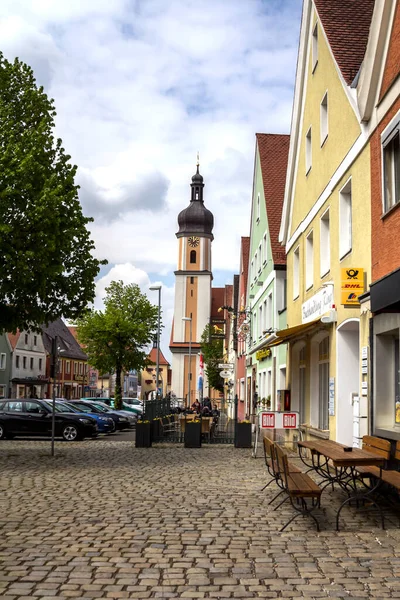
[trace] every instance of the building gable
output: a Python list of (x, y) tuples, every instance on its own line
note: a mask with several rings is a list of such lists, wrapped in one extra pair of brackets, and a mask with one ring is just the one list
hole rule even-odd
[(385, 65), (380, 93), (380, 101), (399, 76), (400, 62), (400, 2), (397, 1), (394, 18)]
[[(351, 33), (335, 32), (335, 28), (340, 28), (344, 17), (335, 10), (336, 2), (329, 1), (315, 3), (320, 12), (316, 10), (311, 0), (305, 0), (301, 29), (288, 166), (284, 204), (279, 239), (281, 243), (285, 244), (288, 251), (298, 235), (306, 217), (310, 214), (317, 201), (327, 188), (343, 160), (351, 152), (355, 142), (362, 134), (356, 101), (355, 91), (349, 87), (350, 75), (360, 62), (361, 49), (356, 52), (357, 59), (352, 55), (349, 47), (343, 49), (339, 52), (338, 43), (352, 45)], [(363, 37), (368, 36), (370, 16), (364, 20)], [(339, 0), (337, 4), (342, 5), (350, 3)], [(366, 42), (361, 45), (365, 52)]]

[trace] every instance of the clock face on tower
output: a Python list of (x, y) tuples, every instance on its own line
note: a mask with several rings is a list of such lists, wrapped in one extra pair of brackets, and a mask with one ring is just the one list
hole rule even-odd
[(190, 236), (188, 239), (188, 245), (193, 248), (198, 246), (200, 242), (200, 241), (199, 237), (194, 236)]

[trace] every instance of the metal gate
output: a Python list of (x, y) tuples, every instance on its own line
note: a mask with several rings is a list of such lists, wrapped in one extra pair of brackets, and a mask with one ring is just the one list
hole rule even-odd
[(184, 443), (184, 435), (187, 421), (195, 418), (201, 421), (202, 444), (234, 444), (235, 440), (238, 404), (237, 397), (232, 401), (220, 400), (218, 408), (219, 414), (207, 417), (190, 413), (184, 410), (184, 399), (168, 398), (146, 400), (144, 410), (144, 419), (150, 421), (151, 425), (153, 443)]

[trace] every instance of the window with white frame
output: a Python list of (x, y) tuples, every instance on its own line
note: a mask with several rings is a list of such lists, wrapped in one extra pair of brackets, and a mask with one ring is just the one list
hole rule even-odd
[(352, 181), (350, 179), (339, 192), (339, 257), (342, 258), (352, 249)]
[(383, 133), (381, 137), (382, 142), (383, 164), (383, 188), (384, 213), (400, 202), (400, 111)]
[(274, 325), (273, 322), (273, 303), (272, 294), (271, 292), (268, 296), (268, 302), (267, 304), (268, 308), (267, 325), (267, 329), (272, 330)]
[(254, 266), (255, 266), (254, 279), (256, 279), (258, 270), (258, 254), (257, 252), (255, 253)]
[(250, 280), (252, 283), (254, 276), (254, 262), (252, 259), (251, 263), (250, 276)]
[(259, 273), (261, 271), (262, 261), (262, 247), (260, 242), (258, 250), (259, 261), (258, 268)]
[(6, 366), (6, 355), (5, 353), (1, 353), (0, 356), (0, 370), (5, 370)]
[(258, 337), (261, 338), (263, 329), (262, 330), (263, 318), (263, 306), (262, 302), (259, 306), (259, 310), (258, 329)]
[(263, 374), (262, 383), (261, 397), (264, 398), (266, 397), (266, 391), (267, 387), (266, 380), (266, 373), (267, 372), (263, 371), (262, 376)]
[(272, 370), (270, 369), (268, 370), (267, 379), (267, 397), (269, 396), (271, 401), (272, 389)]
[(25, 355), (23, 358), (23, 369), (26, 369), (27, 367), (27, 358)]
[(298, 246), (293, 253), (293, 299), (295, 299), (299, 296), (300, 284), (300, 250)]
[(325, 141), (328, 136), (328, 93), (326, 92), (322, 100), (320, 107), (320, 137), (321, 147)]
[(321, 277), (325, 276), (330, 270), (330, 212), (328, 208), (322, 216), (320, 220), (320, 273)]
[[(255, 310), (253, 313), (253, 319), (252, 330), (253, 332), (257, 332), (257, 314)], [(253, 338), (253, 344), (255, 341), (256, 335), (254, 335)]]
[(264, 302), (264, 316), (263, 331), (266, 331), (268, 328), (268, 312), (267, 303), (267, 299), (265, 299)]
[(314, 71), (317, 65), (318, 61), (318, 24), (316, 23), (313, 30), (312, 37), (312, 71)]
[(314, 253), (313, 234), (313, 230), (308, 235), (306, 239), (306, 290), (310, 289), (313, 285), (314, 277)]
[(267, 234), (265, 233), (263, 237), (263, 263), (267, 263), (268, 259), (268, 255), (267, 238)]
[(16, 368), (18, 369), (20, 366), (20, 356), (18, 355), (16, 355)]
[(306, 135), (305, 146), (306, 174), (310, 171), (312, 164), (312, 128), (310, 127)]
[(260, 195), (258, 192), (257, 199), (257, 222), (259, 222), (260, 218)]

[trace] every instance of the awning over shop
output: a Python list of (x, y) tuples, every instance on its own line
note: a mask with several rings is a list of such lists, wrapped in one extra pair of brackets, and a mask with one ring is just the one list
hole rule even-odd
[(280, 344), (287, 343), (298, 337), (298, 336), (307, 332), (313, 329), (316, 324), (321, 322), (320, 318), (319, 318), (312, 321), (292, 327), (288, 328), (278, 331), (272, 336), (270, 338), (262, 348), (267, 348), (280, 345)]
[(398, 269), (391, 273), (371, 284), (370, 291), (371, 311), (374, 313), (387, 309), (392, 310), (400, 310), (400, 269)]

